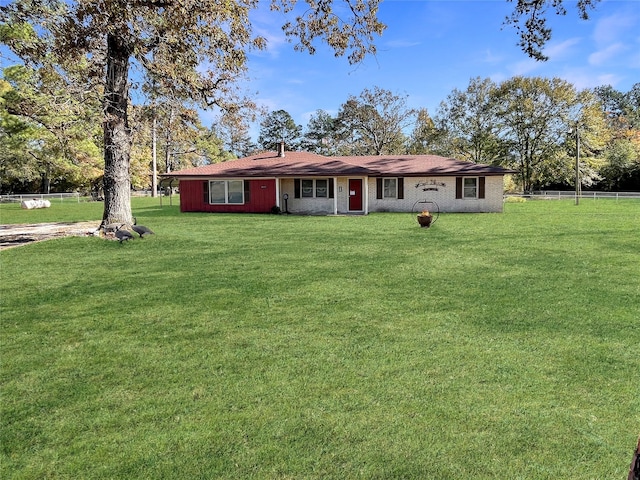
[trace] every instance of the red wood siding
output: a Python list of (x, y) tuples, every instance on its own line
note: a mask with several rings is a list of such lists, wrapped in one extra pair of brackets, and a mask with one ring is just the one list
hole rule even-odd
[(230, 213), (269, 213), (276, 204), (276, 188), (274, 179), (256, 180), (245, 180), (249, 185), (249, 199), (245, 198), (245, 204), (224, 204), (211, 205), (205, 199), (205, 183), (209, 181), (201, 179), (199, 180), (181, 180), (179, 185), (180, 193), (180, 207), (182, 212), (207, 212)]

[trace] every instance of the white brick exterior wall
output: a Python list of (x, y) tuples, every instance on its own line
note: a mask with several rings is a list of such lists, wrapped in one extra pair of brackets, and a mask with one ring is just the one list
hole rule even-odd
[(503, 212), (503, 176), (485, 176), (485, 199), (456, 199), (456, 177), (404, 177), (404, 199), (377, 199), (376, 178), (360, 177), (363, 181), (363, 210), (359, 212), (353, 212), (348, 210), (349, 202), (348, 180), (355, 177), (338, 177), (335, 189), (335, 199), (323, 198), (294, 198), (294, 179), (280, 179), (280, 206), (284, 212), (284, 203), (282, 197), (286, 192), (289, 196), (287, 204), (289, 212), (300, 214), (332, 214), (365, 213), (366, 204), (365, 195), (368, 199), (368, 212), (418, 212), (425, 209), (434, 211), (437, 207), (432, 203), (421, 202), (436, 202), (440, 212)]
[(503, 212), (503, 176), (486, 176), (485, 181), (485, 199), (456, 199), (456, 177), (404, 177), (404, 199), (376, 199), (376, 178), (369, 179), (369, 211), (374, 212), (390, 211), (395, 212), (405, 212), (420, 211), (424, 209), (431, 210), (433, 205), (428, 203), (418, 203), (427, 201), (436, 202), (441, 212)]

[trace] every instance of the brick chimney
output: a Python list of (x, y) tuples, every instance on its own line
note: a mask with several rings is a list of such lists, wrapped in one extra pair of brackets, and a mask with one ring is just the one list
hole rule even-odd
[(277, 153), (279, 157), (285, 157), (285, 143), (286, 142), (282, 141), (278, 144), (277, 151)]

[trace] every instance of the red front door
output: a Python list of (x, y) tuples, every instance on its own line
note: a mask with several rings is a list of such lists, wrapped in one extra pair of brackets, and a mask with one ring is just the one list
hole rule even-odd
[(270, 212), (276, 201), (276, 195), (275, 180), (271, 179), (267, 179), (263, 180), (251, 180), (250, 209), (253, 212), (265, 213)]
[(363, 209), (362, 186), (362, 179), (349, 179), (348, 183), (349, 193), (349, 211), (360, 211)]

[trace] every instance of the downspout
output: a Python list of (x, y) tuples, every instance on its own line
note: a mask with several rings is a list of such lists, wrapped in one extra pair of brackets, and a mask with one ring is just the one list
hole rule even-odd
[(334, 215), (338, 215), (338, 192), (337, 177), (333, 177), (332, 182), (333, 180), (334, 188), (333, 187), (334, 194)]

